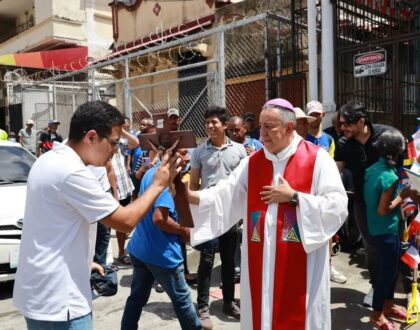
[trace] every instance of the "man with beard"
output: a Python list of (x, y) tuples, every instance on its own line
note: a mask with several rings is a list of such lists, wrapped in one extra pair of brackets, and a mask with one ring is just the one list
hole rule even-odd
[[(361, 235), (365, 251), (365, 257), (370, 277), (370, 282), (373, 286), (376, 280), (377, 262), (378, 258), (373, 239), (368, 230), (367, 221), (366, 205), (364, 199), (363, 191), (364, 187), (364, 177), (366, 169), (378, 161), (379, 157), (376, 145), (379, 136), (385, 131), (393, 128), (389, 126), (370, 123), (367, 116), (367, 110), (363, 103), (356, 101), (351, 101), (341, 107), (339, 111), (339, 122), (343, 135), (339, 140), (334, 158), (340, 171), (345, 168), (351, 171), (354, 182), (354, 216)], [(363, 304), (368, 306), (372, 306), (373, 291), (372, 287), (364, 299)]]

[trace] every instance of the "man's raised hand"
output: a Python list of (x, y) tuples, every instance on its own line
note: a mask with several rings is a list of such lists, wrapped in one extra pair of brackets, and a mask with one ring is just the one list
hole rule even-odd
[(161, 187), (167, 187), (174, 179), (180, 172), (183, 167), (179, 166), (181, 159), (177, 153), (174, 153), (170, 150), (166, 151), (162, 157), (160, 166), (158, 168), (154, 176), (154, 183)]

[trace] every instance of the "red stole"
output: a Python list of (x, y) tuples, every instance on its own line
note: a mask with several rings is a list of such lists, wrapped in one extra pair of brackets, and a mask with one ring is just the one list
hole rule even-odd
[[(291, 330), (304, 330), (306, 315), (306, 282), (307, 278), (306, 269), (307, 265), (306, 254), (302, 245), (296, 217), (296, 207), (285, 203), (278, 206), (277, 227), (273, 301), (272, 314), (273, 312), (272, 329)], [(268, 206), (260, 199), (260, 193), (264, 185), (272, 185), (273, 175), (273, 163), (265, 157), (263, 149), (251, 155), (249, 162), (248, 193), (248, 256), (249, 276), (252, 306), (253, 330), (261, 330), (262, 286), (262, 281), (265, 214)], [(290, 157), (283, 176), (289, 183), (292, 188), (299, 192), (310, 193), (311, 189), (314, 168), (318, 147), (303, 140), (299, 143), (296, 153)]]

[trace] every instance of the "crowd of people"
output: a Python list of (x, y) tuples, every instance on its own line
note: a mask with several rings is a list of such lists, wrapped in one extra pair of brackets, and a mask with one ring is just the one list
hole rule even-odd
[[(121, 323), (121, 329), (137, 329), (143, 308), (148, 302), (152, 288), (169, 295), (182, 329), (213, 329), (209, 306), (209, 292), (215, 254), (220, 252), (223, 301), (222, 313), (240, 320), (242, 329), (331, 329), (330, 282), (345, 283), (347, 278), (332, 265), (332, 239), (346, 220), (348, 213), (348, 193), (352, 198), (357, 225), (361, 233), (372, 288), (363, 300), (364, 304), (373, 308), (369, 318), (374, 328), (395, 329), (394, 319), (406, 321), (407, 309), (394, 304), (394, 292), (400, 265), (402, 224), (400, 204), (410, 197), (415, 203), (420, 202), (418, 192), (407, 186), (402, 189), (398, 170), (407, 141), (396, 128), (371, 123), (363, 103), (352, 101), (340, 107), (332, 117), (332, 126), (324, 131), (322, 125), (325, 112), (322, 104), (315, 100), (307, 103), (305, 111), (278, 97), (266, 102), (257, 116), (253, 113), (230, 117), (226, 108), (210, 106), (202, 117), (208, 139), (195, 148), (172, 151), (142, 150), (138, 136), (157, 133), (156, 123), (150, 118), (142, 118), (137, 134), (132, 128), (130, 121), (111, 105), (100, 101), (87, 102), (79, 107), (71, 119), (68, 139), (64, 141), (57, 131), (59, 122), (51, 120), (46, 129), (38, 133), (29, 119), (18, 135), (23, 146), (39, 157), (30, 172), (19, 262), (14, 291), (14, 303), (24, 316), (29, 329), (42, 329), (59, 324), (80, 329), (92, 329), (92, 296), (89, 280), (92, 271), (105, 272), (111, 227), (116, 231), (119, 264), (132, 265), (133, 275), (130, 294), (127, 298)], [(178, 174), (187, 184), (187, 192), (195, 228), (181, 226), (170, 184)], [(182, 120), (179, 109), (169, 108), (164, 127), (169, 131), (179, 131)], [(196, 276), (188, 270), (186, 247), (188, 243), (200, 252), (200, 258)], [(197, 299), (195, 307), (190, 294), (190, 283), (196, 283)], [(235, 284), (240, 280), (240, 302), (235, 296)], [(411, 219), (416, 215), (415, 211), (406, 216)], [(127, 233), (133, 233), (127, 245)]]
[(34, 155), (38, 157), (44, 153), (52, 149), (53, 144), (55, 141), (60, 142), (64, 141), (62, 137), (57, 131), (60, 122), (56, 120), (48, 120), (48, 126), (41, 130), (34, 129), (34, 122), (31, 118), (26, 121), (26, 127), (20, 129), (17, 135), (17, 137), (13, 131), (8, 133), (4, 130), (0, 129), (0, 140), (7, 140), (20, 143), (22, 146)]

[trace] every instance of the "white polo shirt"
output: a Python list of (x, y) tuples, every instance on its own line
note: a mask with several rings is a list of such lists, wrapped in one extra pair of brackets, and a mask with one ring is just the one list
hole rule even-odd
[(90, 275), (94, 245), (93, 237), (96, 233), (96, 223), (116, 210), (120, 204), (110, 195), (103, 190), (97, 180), (73, 149), (64, 144), (54, 142), (53, 149), (39, 158), (32, 167), (28, 178), (26, 207), (23, 223), (22, 239), (13, 297), (14, 304), (27, 318), (50, 321), (66, 321), (91, 313), (92, 296), (90, 286)]

